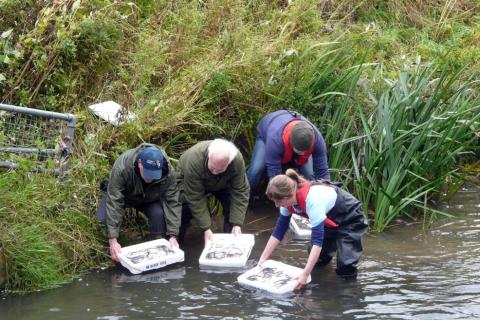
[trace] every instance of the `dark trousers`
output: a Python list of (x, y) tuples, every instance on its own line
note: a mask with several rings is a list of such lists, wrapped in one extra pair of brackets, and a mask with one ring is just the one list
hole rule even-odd
[[(150, 233), (150, 237), (153, 239), (161, 238), (165, 237), (166, 231), (166, 227), (165, 216), (163, 208), (161, 202), (157, 201), (157, 202), (148, 203), (140, 205), (135, 206), (127, 204), (127, 207), (136, 209), (144, 213), (148, 217), (148, 221)], [(101, 200), (96, 212), (98, 220), (103, 224), (106, 224), (106, 208), (107, 194), (104, 194)]]
[(363, 210), (359, 208), (354, 220), (337, 228), (325, 228), (324, 238), (319, 259), (317, 265), (324, 265), (330, 262), (335, 252), (336, 252), (337, 265), (336, 273), (341, 276), (356, 276), (357, 272), (357, 265), (363, 251), (362, 238), (368, 227), (366, 220), (363, 215)]
[[(223, 231), (226, 233), (230, 233), (232, 229), (233, 225), (229, 222), (230, 212), (230, 194), (226, 192), (212, 192), (212, 195), (221, 203), (223, 210), (224, 222)], [(180, 241), (183, 242), (184, 240), (185, 234), (188, 228), (191, 224), (191, 220), (193, 216), (188, 204), (184, 203), (182, 205), (182, 218), (179, 236)]]

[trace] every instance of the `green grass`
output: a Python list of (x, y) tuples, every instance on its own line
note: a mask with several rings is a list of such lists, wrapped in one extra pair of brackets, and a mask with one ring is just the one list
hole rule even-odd
[(2, 243), (6, 260), (6, 290), (19, 292), (55, 286), (68, 280), (89, 268), (97, 267), (105, 263), (107, 258), (104, 246), (105, 236), (91, 214), (94, 209), (94, 199), (89, 199), (82, 193), (86, 190), (78, 185), (74, 190), (72, 184), (62, 184), (53, 176), (20, 172), (3, 172), (0, 176), (0, 187), (3, 191), (0, 195), (0, 242)]
[(6, 289), (10, 291), (19, 291), (46, 288), (59, 284), (67, 280), (62, 271), (69, 262), (63, 255), (60, 249), (52, 244), (48, 234), (45, 234), (43, 226), (33, 225), (29, 225), (25, 223), (16, 223), (2, 235), (6, 260), (6, 268), (7, 280)]
[[(23, 172), (0, 174), (0, 189), (9, 191), (0, 194), (0, 239), (5, 248), (9, 275), (7, 286), (9, 290), (28, 290), (59, 284), (85, 269), (104, 263), (105, 238), (93, 215), (99, 198), (98, 181), (107, 177), (114, 161), (122, 152), (144, 141), (161, 144), (173, 159), (199, 140), (222, 137), (234, 140), (248, 160), (254, 144), (256, 122), (267, 112), (281, 108), (296, 109), (316, 123), (327, 141), (332, 177), (340, 181), (368, 207), (374, 230), (383, 231), (399, 218), (431, 217), (438, 214), (428, 204), (442, 186), (463, 177), (457, 168), (465, 163), (478, 161), (478, 148), (472, 140), (478, 133), (478, 84), (471, 81), (479, 75), (480, 20), (477, 16), (479, 1), (370, 0), (356, 1), (284, 1), (234, 0), (200, 1), (172, 0), (122, 2), (107, 0), (82, 1), (78, 7), (62, 2), (5, 0), (0, 2), (0, 54), (0, 102), (76, 114), (78, 120), (68, 182), (60, 186), (55, 178)], [(113, 127), (98, 120), (86, 108), (89, 104), (113, 99), (137, 115), (137, 119), (128, 125)], [(43, 258), (46, 264), (40, 273), (22, 266)], [(33, 242), (32, 250), (24, 250)]]

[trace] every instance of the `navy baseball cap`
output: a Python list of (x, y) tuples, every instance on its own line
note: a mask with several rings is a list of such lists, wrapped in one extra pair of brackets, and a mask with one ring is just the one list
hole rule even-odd
[(159, 180), (162, 176), (162, 172), (163, 162), (164, 158), (162, 152), (158, 148), (154, 147), (147, 147), (140, 153), (139, 158), (143, 167), (143, 174), (145, 179), (154, 180)]

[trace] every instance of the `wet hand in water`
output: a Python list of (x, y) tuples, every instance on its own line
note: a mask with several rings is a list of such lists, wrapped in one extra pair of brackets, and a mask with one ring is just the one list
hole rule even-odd
[(115, 262), (119, 262), (119, 255), (121, 252), (121, 245), (118, 243), (116, 238), (111, 238), (113, 239), (109, 239), (110, 254), (112, 258)]

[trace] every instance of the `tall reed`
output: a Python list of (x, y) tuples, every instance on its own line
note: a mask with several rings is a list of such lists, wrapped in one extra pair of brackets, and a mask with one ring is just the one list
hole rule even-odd
[(475, 145), (475, 131), (479, 129), (480, 105), (479, 100), (469, 97), (468, 88), (478, 82), (474, 81), (458, 86), (456, 80), (461, 72), (451, 73), (445, 65), (438, 74), (436, 67), (426, 67), (418, 64), (411, 70), (402, 71), (396, 81), (386, 80), (389, 86), (379, 96), (374, 110), (367, 112), (359, 105), (357, 111), (360, 115), (362, 126), (361, 134), (343, 142), (353, 142), (352, 153), (355, 176), (355, 188), (359, 197), (374, 213), (373, 228), (378, 231), (382, 231), (401, 215), (411, 216), (420, 209), (424, 214), (443, 214), (432, 208), (428, 201), (434, 195), (439, 192), (450, 176), (454, 175), (458, 164)]

